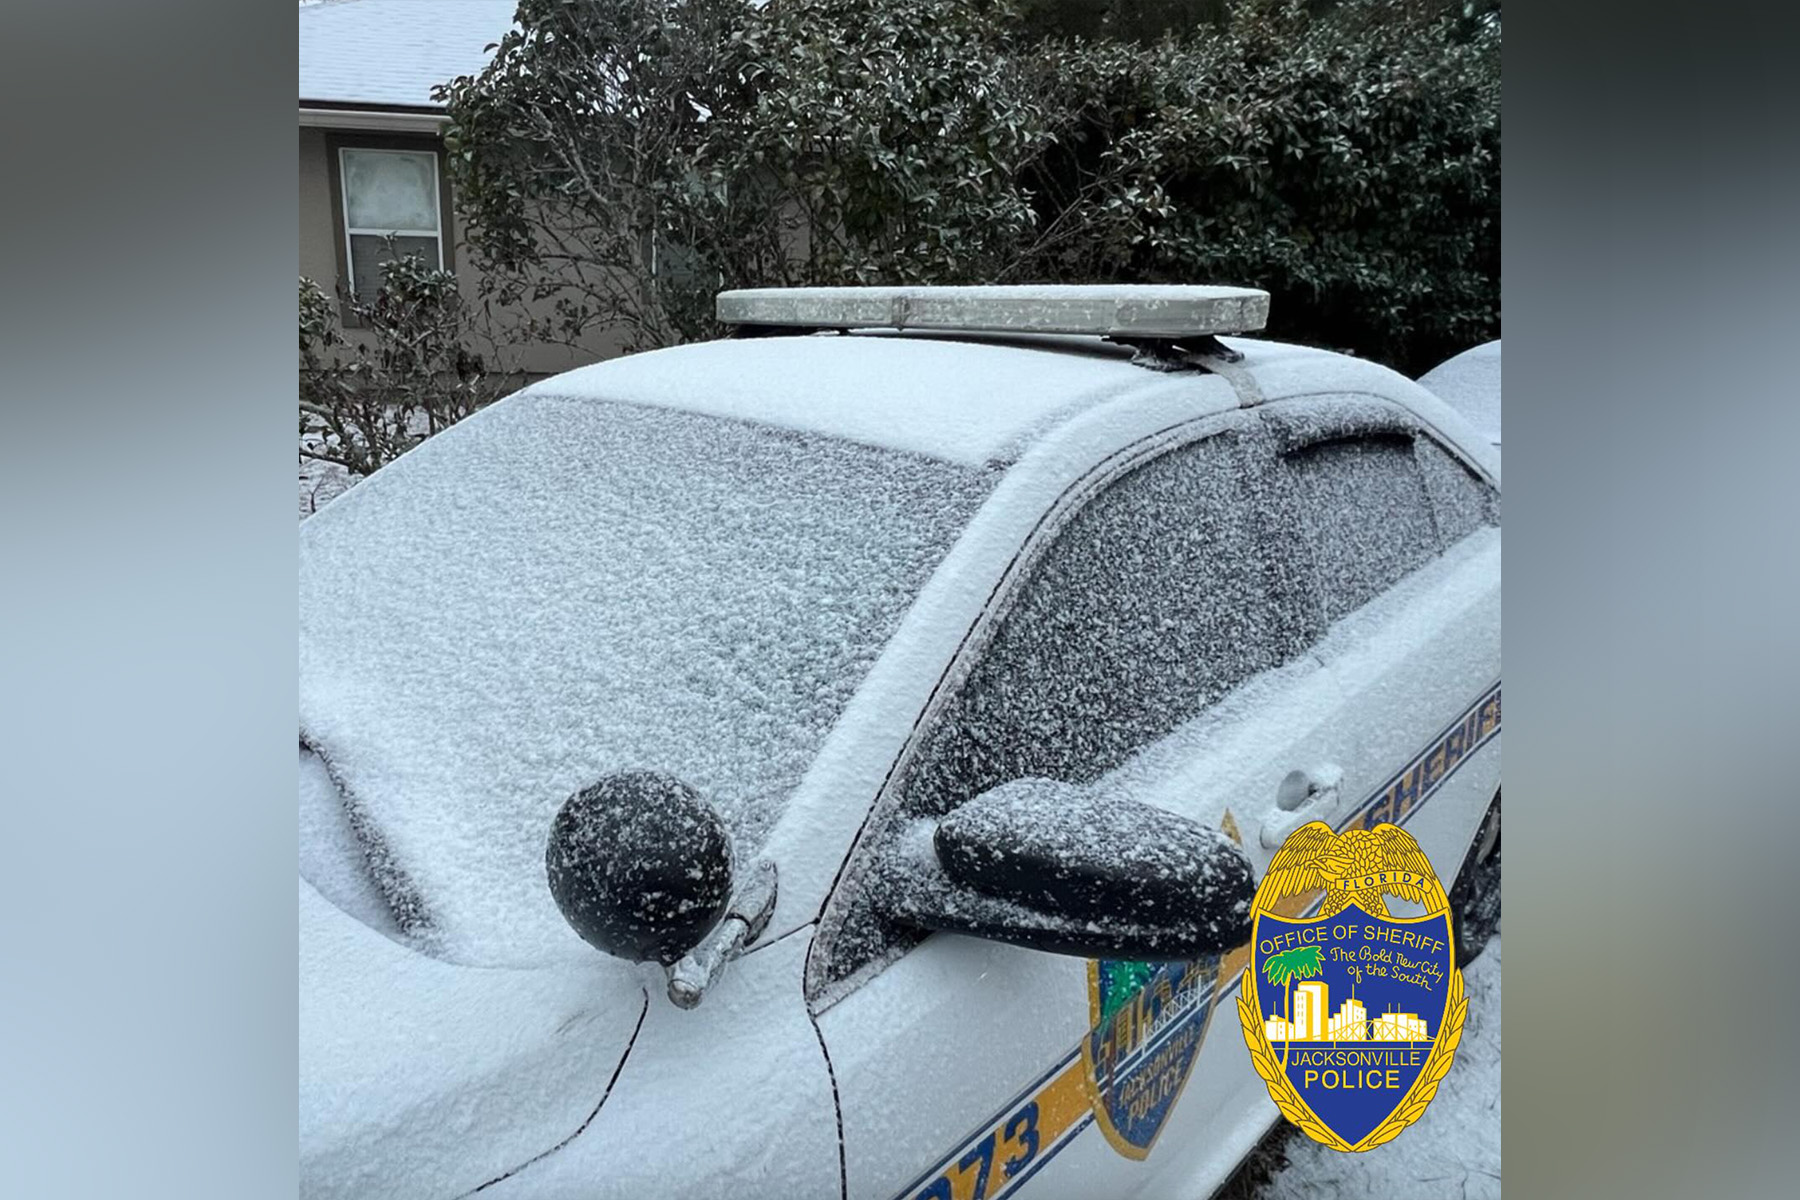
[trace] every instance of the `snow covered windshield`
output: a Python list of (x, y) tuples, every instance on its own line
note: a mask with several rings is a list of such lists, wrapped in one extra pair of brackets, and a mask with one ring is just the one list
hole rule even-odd
[(425, 914), (417, 933), (429, 949), (458, 961), (517, 965), (591, 953), (562, 922), (545, 885), (543, 853), (551, 816), (570, 794), (612, 770), (653, 767), (686, 780), (720, 808), (741, 853), (752, 853), (916, 594), (996, 481), (996, 476), (912, 454), (710, 416), (522, 393), (420, 447), (303, 523), (300, 532), (300, 707), (302, 734), (328, 761), (385, 891)]

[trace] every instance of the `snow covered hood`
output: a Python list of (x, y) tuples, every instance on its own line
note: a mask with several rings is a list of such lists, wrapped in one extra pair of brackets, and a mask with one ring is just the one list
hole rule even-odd
[(308, 1197), (460, 1196), (517, 1168), (570, 1138), (590, 1119), (626, 1054), (645, 1011), (648, 996), (629, 965), (593, 954), (582, 967), (532, 971), (477, 969), (437, 962), (390, 941), (340, 912), (303, 880), (299, 883), (299, 1143), (301, 1194)]
[[(998, 474), (769, 425), (557, 394), (544, 384), (497, 404), (420, 446), (300, 525), (300, 734), (330, 768), (383, 887), (416, 943), (453, 962), (521, 966), (595, 957), (562, 920), (545, 883), (544, 850), (552, 816), (570, 795), (610, 772), (644, 767), (677, 775), (719, 808), (743, 856), (754, 852), (842, 710), (926, 580), (994, 484)], [(726, 409), (739, 389), (723, 378), (706, 397)], [(868, 377), (846, 381), (838, 395), (853, 405)]]

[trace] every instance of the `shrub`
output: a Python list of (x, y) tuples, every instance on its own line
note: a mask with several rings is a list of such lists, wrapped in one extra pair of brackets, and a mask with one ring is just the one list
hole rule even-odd
[(1500, 25), (1496, 0), (1259, 0), (1033, 5), (1027, 18), (1010, 2), (789, 0), (756, 8), (739, 0), (521, 0), (519, 21), (483, 72), (447, 84), (449, 166), (474, 258), (500, 301), (536, 300), (548, 313), (528, 334), (573, 342), (598, 325), (622, 331), (632, 349), (715, 335), (710, 296), (720, 286), (937, 282), (1233, 282), (1273, 292), (1271, 335), (1352, 351), (1415, 373), (1453, 351), (1499, 334)]
[(501, 381), (489, 372), (482, 356), (472, 350), (469, 314), (452, 272), (430, 267), (417, 255), (382, 262), (380, 283), (372, 297), (343, 301), (365, 336), (348, 337), (338, 323), (338, 305), (305, 276), (299, 279), (299, 425), (301, 458), (337, 464), (357, 475), (367, 475), (430, 436), (458, 421), (501, 394)]
[(1301, 3), (1239, 3), (1223, 31), (1154, 45), (1046, 43), (1028, 59), (1038, 104), (1051, 122), (1045, 151), (1028, 166), (1025, 182), (1038, 212), (1034, 236), (1007, 275), (1014, 279), (1162, 282), (1204, 281), (1261, 286), (1272, 292), (1270, 335), (1355, 352), (1415, 374), (1454, 351), (1499, 334), (1499, 22), (1472, 25), (1435, 3), (1394, 8), (1379, 0), (1349, 0), (1316, 17)]
[(447, 160), (473, 259), (499, 302), (531, 304), (542, 314), (527, 335), (574, 344), (596, 326), (614, 329), (633, 350), (715, 335), (711, 299), (721, 285), (978, 280), (1006, 263), (1033, 216), (1014, 179), (1031, 148), (1032, 117), (1019, 93), (998, 80), (991, 39), (995, 6), (955, 0), (796, 0), (759, 9), (739, 0), (603, 0), (582, 4), (521, 0), (519, 20), (480, 75), (456, 79), (437, 92), (450, 111)]

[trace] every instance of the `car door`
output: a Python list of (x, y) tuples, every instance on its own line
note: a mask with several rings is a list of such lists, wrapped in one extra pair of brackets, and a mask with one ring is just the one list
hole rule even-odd
[[(1258, 501), (1263, 560), (1275, 596), (1306, 651), (1287, 665), (1253, 679), (1120, 769), (1121, 785), (1142, 799), (1208, 818), (1226, 796), (1259, 875), (1288, 832), (1313, 819), (1343, 829), (1390, 821), (1408, 826), (1448, 877), (1499, 780), (1499, 493), (1399, 405), (1371, 396), (1313, 396), (1270, 404), (1258, 412), (1268, 437), (1270, 475)], [(1223, 956), (1210, 999), (1226, 1029), (1202, 1042), (1186, 1093), (1168, 1119), (1140, 1195), (1192, 1197), (1223, 1178), (1276, 1116), (1238, 1036), (1234, 994), (1249, 957), (1247, 946)], [(1291, 897), (1281, 906), (1296, 914), (1316, 904), (1317, 894)]]
[(1261, 410), (1276, 452), (1280, 487), (1289, 499), (1281, 519), (1298, 542), (1312, 622), (1321, 632), (1313, 651), (1344, 686), (1356, 749), (1347, 759), (1337, 803), (1313, 813), (1339, 829), (1390, 822), (1408, 827), (1449, 885), (1475, 826), (1499, 787), (1500, 669), (1500, 543), (1498, 491), (1397, 403), (1371, 395), (1333, 395), (1278, 402)]
[(1282, 781), (1298, 768), (1327, 780), (1352, 749), (1341, 733), (1342, 695), (1328, 670), (1304, 653), (1310, 632), (1295, 607), (1281, 603), (1287, 566), (1268, 553), (1266, 517), (1280, 482), (1270, 440), (1253, 413), (1236, 413), (1175, 444), (1158, 444), (1079, 506), (1003, 596), (986, 635), (951, 672), (835, 889), (813, 948), (811, 1003), (833, 1070), (842, 1116), (847, 1194), (860, 1200), (982, 1200), (1011, 1195), (1125, 1196), (1143, 1190), (1179, 1159), (1187, 1176), (1219, 1148), (1194, 1137), (1161, 1139), (1204, 1043), (1220, 961), (1170, 965), (1098, 963), (943, 933), (927, 937), (884, 925), (866, 893), (867, 863), (907, 830), (995, 786), (1024, 776), (1049, 777), (1092, 788), (1120, 788), (1235, 832), (1264, 864), (1258, 831), (1283, 811)]

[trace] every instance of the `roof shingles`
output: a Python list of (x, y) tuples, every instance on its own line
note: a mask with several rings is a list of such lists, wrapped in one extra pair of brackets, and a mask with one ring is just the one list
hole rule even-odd
[(480, 70), (489, 57), (487, 47), (498, 41), (511, 26), (517, 0), (336, 0), (299, 6), (299, 103), (317, 103), (436, 107), (430, 96), (432, 86)]

